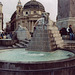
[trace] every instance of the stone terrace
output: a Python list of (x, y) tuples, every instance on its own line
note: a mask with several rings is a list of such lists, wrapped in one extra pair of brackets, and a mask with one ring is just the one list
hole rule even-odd
[(69, 50), (74, 51), (75, 49), (75, 40), (64, 40), (65, 46), (64, 44), (64, 48)]

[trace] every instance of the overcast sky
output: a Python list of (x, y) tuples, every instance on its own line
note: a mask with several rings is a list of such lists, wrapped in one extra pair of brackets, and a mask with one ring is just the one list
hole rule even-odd
[[(17, 4), (19, 0), (0, 0), (0, 1), (3, 5), (3, 9), (4, 19), (4, 25), (5, 27), (5, 23), (11, 20), (10, 19), (10, 18), (16, 9)], [(57, 0), (36, 0), (38, 1), (44, 5), (46, 11), (50, 13), (50, 16), (51, 20), (56, 21), (57, 11)], [(26, 3), (31, 0), (20, 0), (23, 6), (26, 4), (24, 3)]]

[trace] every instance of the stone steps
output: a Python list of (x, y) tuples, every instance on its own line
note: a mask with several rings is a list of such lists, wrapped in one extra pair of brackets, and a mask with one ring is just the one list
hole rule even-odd
[(21, 47), (25, 47), (19, 43), (16, 43), (16, 46)]
[(20, 43), (15, 43), (15, 44), (9, 47), (10, 48), (27, 48), (28, 46), (29, 41), (28, 40), (24, 40), (22, 41), (18, 42)]
[(27, 44), (26, 43), (22, 41), (23, 42), (18, 43), (24, 46), (25, 47), (27, 47), (29, 45)]
[(65, 43), (64, 48), (66, 49), (75, 50), (75, 41), (73, 41), (67, 40), (69, 41), (64, 41)]
[(17, 48), (19, 46), (14, 45), (10, 46), (13, 48)]
[(30, 40), (24, 40), (21, 42), (25, 42), (24, 43), (28, 44)]

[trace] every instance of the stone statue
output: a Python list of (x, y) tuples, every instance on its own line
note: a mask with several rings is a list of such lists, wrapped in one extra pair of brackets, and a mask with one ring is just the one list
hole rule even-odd
[(27, 28), (25, 27), (23, 27), (20, 25), (19, 24), (15, 31), (17, 35), (17, 39), (19, 40), (23, 40), (27, 39), (30, 40), (31, 38), (31, 36)]
[(46, 13), (43, 13), (45, 20), (45, 21), (46, 26), (49, 22), (49, 13), (45, 12)]
[(43, 12), (41, 18), (37, 20), (37, 23), (36, 21), (35, 26), (38, 25), (47, 25), (49, 22), (49, 13), (45, 12)]

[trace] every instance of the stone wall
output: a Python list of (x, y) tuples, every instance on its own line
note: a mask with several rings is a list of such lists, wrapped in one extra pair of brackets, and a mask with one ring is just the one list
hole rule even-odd
[(10, 46), (16, 43), (18, 41), (16, 40), (5, 39), (0, 39), (0, 46)]

